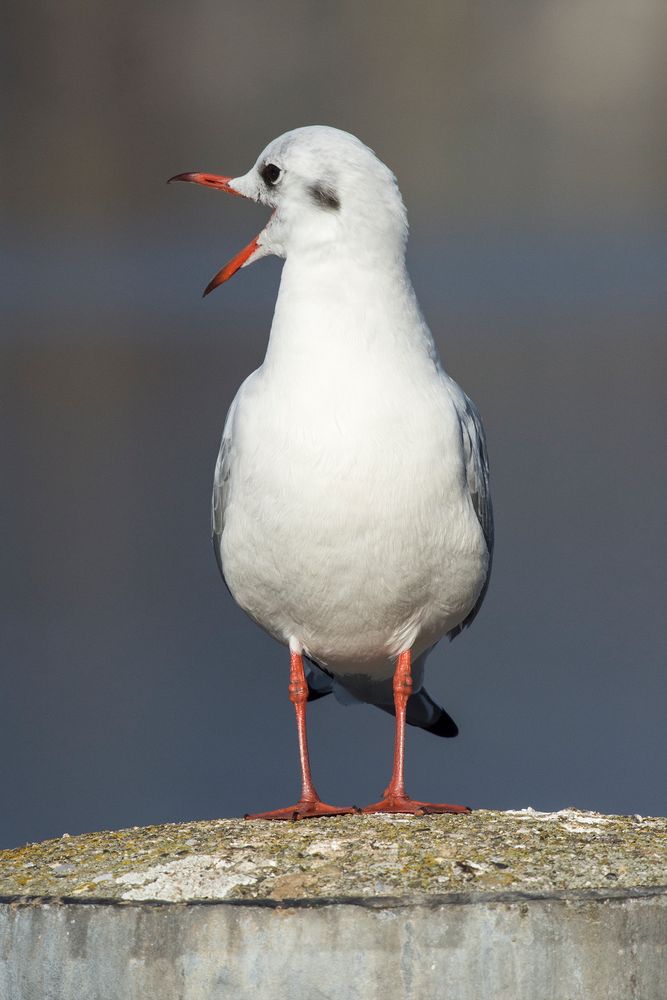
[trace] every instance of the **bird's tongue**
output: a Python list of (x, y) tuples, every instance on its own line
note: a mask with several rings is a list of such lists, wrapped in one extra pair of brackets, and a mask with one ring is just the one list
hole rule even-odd
[[(253, 240), (230, 260), (211, 280), (202, 294), (205, 296), (232, 277), (239, 269), (245, 265), (259, 248), (259, 233)], [(176, 175), (167, 182), (178, 181), (190, 182), (224, 191), (235, 196), (246, 197), (229, 186), (233, 178), (206, 173), (194, 172)]]

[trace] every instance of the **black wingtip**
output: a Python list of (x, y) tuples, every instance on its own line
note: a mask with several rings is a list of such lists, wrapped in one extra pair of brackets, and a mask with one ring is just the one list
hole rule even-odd
[(439, 717), (431, 726), (423, 727), (426, 731), (440, 737), (447, 738), (452, 738), (457, 736), (459, 732), (458, 726), (443, 708)]

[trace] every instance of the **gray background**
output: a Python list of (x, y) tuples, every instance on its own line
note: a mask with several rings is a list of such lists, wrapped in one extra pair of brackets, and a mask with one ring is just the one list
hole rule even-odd
[[(5, 25), (2, 262), (2, 724), (0, 730), (0, 845), (99, 828), (238, 814), (293, 802), (299, 784), (285, 652), (237, 610), (217, 575), (209, 540), (209, 488), (224, 415), (239, 382), (262, 360), (280, 273), (279, 261), (263, 261), (202, 302), (200, 292), (211, 275), (263, 225), (267, 213), (249, 203), (163, 182), (179, 170), (244, 173), (270, 138), (301, 124), (330, 123), (363, 137), (396, 172), (411, 215), (410, 268), (446, 366), (476, 401), (486, 422), (493, 468), (498, 543), (491, 589), (473, 629), (431, 656), (429, 686), (461, 724), (461, 738), (447, 742), (410, 729), (407, 780), (414, 795), (491, 807), (584, 808), (650, 814), (665, 811), (664, 460), (666, 290), (664, 4), (659, 0), (569, 0), (427, 4), (256, 2), (42, 2), (11, 8)], [(344, 708), (328, 698), (311, 707), (311, 738), (316, 784), (329, 801), (363, 804), (377, 798), (389, 774), (392, 720), (371, 707)]]

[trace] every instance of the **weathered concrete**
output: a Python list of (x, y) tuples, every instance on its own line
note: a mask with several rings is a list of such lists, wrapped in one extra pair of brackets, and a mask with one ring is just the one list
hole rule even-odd
[(477, 812), (468, 817), (348, 817), (286, 825), (221, 821), (69, 837), (0, 854), (0, 1000), (191, 1000), (229, 998), (384, 1000), (439, 997), (455, 1000), (665, 1000), (667, 989), (667, 820), (603, 816), (568, 810), (552, 815), (527, 811), (512, 813)]

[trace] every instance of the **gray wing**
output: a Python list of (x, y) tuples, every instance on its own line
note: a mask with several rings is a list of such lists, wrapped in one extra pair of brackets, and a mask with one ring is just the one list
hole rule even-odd
[(220, 447), (215, 469), (212, 499), (211, 519), (212, 523), (212, 539), (214, 552), (219, 569), (224, 581), (224, 575), (221, 556), (221, 542), (224, 525), (224, 518), (230, 482), (233, 422), (238, 398), (238, 394), (230, 408), (226, 418)]
[(447, 375), (452, 396), (460, 421), (467, 484), (473, 506), (485, 537), (489, 557), (487, 573), (482, 589), (475, 605), (464, 621), (448, 632), (448, 637), (452, 639), (472, 623), (482, 604), (488, 588), (491, 570), (494, 541), (494, 528), (489, 477), (489, 466), (485, 434), (480, 416), (474, 404), (460, 387)]

